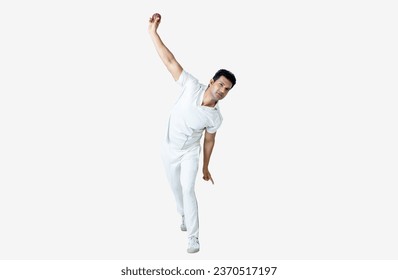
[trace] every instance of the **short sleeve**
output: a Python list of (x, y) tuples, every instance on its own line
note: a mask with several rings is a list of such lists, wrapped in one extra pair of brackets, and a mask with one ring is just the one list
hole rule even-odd
[(188, 86), (193, 88), (200, 87), (200, 84), (198, 80), (190, 74), (184, 70), (183, 70), (179, 78), (176, 82), (177, 84), (183, 88), (188, 87)]
[(206, 131), (209, 133), (213, 134), (216, 133), (218, 128), (212, 127), (206, 127)]
[(218, 121), (212, 126), (206, 127), (206, 130), (207, 132), (212, 134), (217, 132), (217, 131), (220, 127), (222, 123), (222, 118), (220, 114)]

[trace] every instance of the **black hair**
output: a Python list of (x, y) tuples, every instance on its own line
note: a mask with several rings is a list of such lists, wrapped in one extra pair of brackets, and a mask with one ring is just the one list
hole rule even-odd
[(221, 77), (222, 75), (232, 83), (231, 89), (236, 83), (236, 79), (234, 74), (229, 71), (224, 69), (221, 69), (217, 71), (213, 78), (214, 82), (215, 81)]

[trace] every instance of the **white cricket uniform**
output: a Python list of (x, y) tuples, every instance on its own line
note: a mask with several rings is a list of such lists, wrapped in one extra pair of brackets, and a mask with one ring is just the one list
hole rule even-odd
[(210, 133), (215, 133), (222, 123), (222, 118), (218, 104), (214, 107), (202, 106), (203, 97), (207, 86), (199, 83), (198, 80), (184, 70), (183, 71), (176, 83), (181, 87), (182, 91), (171, 111), (162, 150), (162, 157), (168, 179), (176, 200), (178, 213), (185, 216), (185, 221), (187, 229), (188, 237), (198, 237), (199, 231), (198, 206), (194, 189), (199, 162), (199, 157), (201, 149), (200, 142), (204, 130)]

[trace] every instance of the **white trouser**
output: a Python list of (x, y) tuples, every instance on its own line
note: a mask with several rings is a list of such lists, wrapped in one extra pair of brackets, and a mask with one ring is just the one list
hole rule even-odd
[(200, 151), (201, 149), (200, 145), (195, 146), (184, 150), (178, 150), (171, 148), (168, 144), (164, 144), (162, 148), (162, 157), (167, 177), (175, 198), (177, 206), (177, 211), (180, 215), (185, 217), (185, 222), (187, 229), (188, 237), (198, 237), (199, 233), (199, 227), (198, 206), (195, 193), (195, 182), (198, 169)]

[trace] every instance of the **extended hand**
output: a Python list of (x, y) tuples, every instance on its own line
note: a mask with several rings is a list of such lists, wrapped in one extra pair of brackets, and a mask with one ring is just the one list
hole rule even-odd
[(151, 31), (156, 32), (159, 25), (161, 21), (161, 15), (157, 13), (153, 14), (149, 19), (149, 31)]
[(203, 178), (205, 181), (209, 181), (210, 180), (214, 186), (214, 182), (210, 173), (208, 169), (203, 169)]

